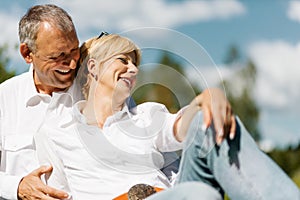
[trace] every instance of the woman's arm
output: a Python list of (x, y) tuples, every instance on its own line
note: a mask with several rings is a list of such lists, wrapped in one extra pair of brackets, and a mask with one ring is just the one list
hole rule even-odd
[(219, 144), (226, 138), (228, 134), (231, 139), (233, 139), (235, 135), (236, 127), (235, 119), (230, 105), (223, 92), (223, 91), (217, 88), (210, 88), (203, 91), (200, 95), (196, 96), (193, 100), (187, 107), (184, 111), (182, 115), (175, 121), (174, 126), (174, 135), (179, 142), (184, 140), (190, 124), (195, 114), (200, 110), (202, 110), (204, 117), (204, 124), (202, 125), (203, 129), (207, 129), (212, 123), (217, 134), (216, 139), (217, 144)]

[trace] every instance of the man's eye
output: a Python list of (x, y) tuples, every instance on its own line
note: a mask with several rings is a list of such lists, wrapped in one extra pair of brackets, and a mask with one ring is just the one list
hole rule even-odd
[(57, 60), (59, 58), (57, 57), (49, 57), (50, 60)]
[(66, 54), (63, 52), (57, 56), (52, 56), (48, 58), (51, 60), (56, 60), (64, 58)]

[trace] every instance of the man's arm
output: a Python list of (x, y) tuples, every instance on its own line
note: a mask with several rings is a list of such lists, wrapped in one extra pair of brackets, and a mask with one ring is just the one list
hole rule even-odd
[(22, 178), (21, 176), (16, 176), (8, 175), (4, 172), (1, 170), (5, 167), (1, 165), (5, 164), (3, 162), (5, 158), (2, 158), (3, 144), (3, 135), (2, 137), (3, 129), (2, 131), (3, 125), (2, 127), (3, 119), (3, 113), (1, 107), (0, 108), (0, 170), (1, 168), (0, 175), (0, 198), (10, 199), (17, 200), (17, 190), (19, 183)]
[[(17, 199), (17, 191), (18, 185), (22, 177), (15, 176), (11, 176), (4, 173), (5, 172), (0, 171), (0, 198), (11, 199)], [(2, 131), (3, 125), (2, 127), (3, 117), (3, 113), (0, 106), (0, 167), (1, 169), (5, 168), (3, 166), (2, 159), (2, 147), (3, 143), (2, 141), (3, 137), (2, 135)]]
[[(60, 199), (64, 199), (68, 197), (68, 194), (62, 191), (54, 189), (46, 185), (42, 182), (41, 177), (44, 174), (52, 171), (52, 167), (48, 167), (42, 166), (26, 176), (25, 177), (19, 176), (8, 175), (8, 174), (0, 170), (0, 198), (8, 199), (12, 200), (25, 199), (42, 199), (49, 200)], [(3, 114), (0, 107), (0, 167), (3, 171), (5, 163), (4, 161), (5, 157), (1, 158), (3, 147), (3, 128), (2, 124), (3, 122)]]
[(17, 200), (17, 190), (19, 183), (22, 178), (23, 177), (14, 176), (5, 174), (4, 172), (0, 172), (0, 199), (1, 197), (5, 199)]
[(0, 187), (1, 197), (5, 199), (15, 200), (22, 199), (31, 200), (35, 199), (52, 200), (64, 199), (68, 198), (68, 194), (62, 191), (52, 188), (48, 186), (43, 183), (40, 177), (42, 174), (47, 173), (52, 171), (52, 167), (42, 166), (31, 173), (24, 177), (8, 175), (2, 172), (0, 174)]

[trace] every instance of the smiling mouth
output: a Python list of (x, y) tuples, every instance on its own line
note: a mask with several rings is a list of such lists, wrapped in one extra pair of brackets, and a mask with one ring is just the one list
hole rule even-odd
[(71, 71), (71, 69), (66, 70), (62, 70), (61, 69), (57, 70), (54, 70), (60, 74), (65, 75), (65, 74), (69, 74)]
[(124, 81), (128, 86), (129, 87), (131, 88), (132, 83), (130, 79), (126, 78), (124, 78), (120, 77), (120, 80)]

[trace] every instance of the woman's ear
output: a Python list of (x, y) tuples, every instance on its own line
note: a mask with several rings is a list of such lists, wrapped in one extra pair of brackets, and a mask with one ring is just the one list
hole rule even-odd
[(29, 49), (27, 44), (25, 43), (21, 43), (20, 46), (20, 52), (22, 56), (26, 62), (27, 64), (28, 62), (28, 64), (32, 62), (32, 57), (31, 53), (32, 53), (30, 49)]
[(98, 74), (97, 76), (98, 72), (98, 67), (95, 59), (89, 59), (87, 63), (87, 67), (90, 75), (94, 78), (95, 78), (96, 82), (98, 79)]

